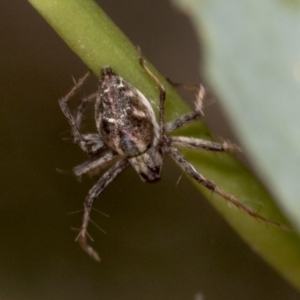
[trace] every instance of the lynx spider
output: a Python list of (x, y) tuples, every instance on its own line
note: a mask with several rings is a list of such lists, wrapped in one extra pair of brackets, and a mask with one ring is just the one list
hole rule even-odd
[[(217, 143), (190, 137), (169, 136), (168, 134), (192, 121), (198, 119), (202, 114), (202, 102), (205, 95), (204, 87), (199, 85), (194, 111), (182, 116), (171, 122), (165, 124), (164, 115), (166, 92), (164, 87), (147, 66), (139, 49), (139, 63), (158, 88), (159, 92), (159, 119), (157, 123), (152, 107), (144, 95), (136, 88), (119, 76), (109, 67), (102, 68), (98, 92), (82, 100), (74, 117), (67, 105), (68, 102), (90, 75), (91, 71), (87, 72), (75, 85), (67, 95), (58, 101), (60, 106), (71, 127), (74, 143), (78, 144), (82, 150), (92, 158), (72, 170), (77, 177), (96, 170), (104, 166), (108, 163), (116, 161), (89, 191), (84, 203), (84, 211), (81, 229), (76, 239), (84, 250), (96, 261), (100, 261), (99, 255), (87, 242), (88, 234), (87, 230), (93, 203), (102, 191), (130, 164), (140, 176), (143, 181), (154, 182), (159, 180), (163, 163), (163, 157), (165, 153), (171, 156), (180, 167), (195, 180), (213, 192), (220, 195), (228, 202), (249, 215), (266, 223), (282, 228), (284, 226), (257, 213), (249, 207), (241, 203), (233, 196), (227, 193), (199, 173), (184, 157), (175, 147), (179, 146), (218, 152), (235, 151), (237, 146), (226, 143)], [(82, 134), (80, 130), (82, 118), (87, 104), (96, 97), (95, 108), (95, 120), (98, 133), (90, 134)]]

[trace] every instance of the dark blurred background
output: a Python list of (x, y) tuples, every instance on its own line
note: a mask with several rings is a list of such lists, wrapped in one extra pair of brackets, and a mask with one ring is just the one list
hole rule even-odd
[[(164, 167), (162, 182), (152, 185), (144, 184), (130, 167), (110, 185), (97, 201), (96, 208), (108, 214), (109, 219), (94, 211), (92, 219), (107, 232), (106, 236), (91, 226), (91, 233), (95, 240), (94, 247), (100, 252), (103, 262), (99, 264), (90, 259), (74, 241), (77, 232), (71, 228), (79, 228), (81, 221), (81, 213), (67, 214), (81, 209), (86, 194), (97, 178), (85, 178), (79, 183), (69, 171), (87, 158), (70, 140), (69, 127), (58, 106), (57, 99), (66, 93), (72, 85), (72, 76), (78, 79), (87, 69), (50, 27), (26, 1), (12, 0), (0, 2), (1, 71), (0, 92), (1, 105), (0, 114), (1, 191), (0, 214), (0, 299), (70, 299), (74, 300), (159, 299), (186, 300), (215, 299), (300, 299), (299, 294), (263, 261), (237, 236), (184, 176), (177, 185), (181, 172), (168, 158)], [(141, 46), (145, 55), (163, 74), (178, 82), (198, 82), (202, 79), (199, 75), (199, 45), (194, 31), (187, 17), (170, 5), (168, 1), (154, 0), (108, 1), (98, 0), (99, 4), (132, 41)], [(215, 102), (205, 110), (206, 120), (220, 137), (234, 140)]]

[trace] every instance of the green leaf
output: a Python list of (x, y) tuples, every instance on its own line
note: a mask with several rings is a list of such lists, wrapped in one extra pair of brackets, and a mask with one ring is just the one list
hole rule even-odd
[[(215, 0), (174, 0), (190, 15), (196, 29), (203, 42), (204, 48), (204, 67), (208, 81), (218, 95), (226, 112), (230, 118), (232, 125), (242, 142), (247, 153), (259, 171), (274, 197), (298, 229), (300, 229), (300, 136), (299, 132), (300, 124), (300, 2), (295, 0), (277, 1), (251, 1), (233, 0), (229, 1)], [(273, 248), (273, 253), (266, 253), (265, 258), (269, 261), (299, 288), (300, 261), (300, 253), (292, 243), (290, 251), (296, 251), (291, 260), (287, 261), (288, 254), (282, 252), (283, 247), (288, 245), (278, 244), (278, 249)], [(281, 266), (275, 260), (280, 260)]]
[[(102, 67), (109, 64), (115, 71), (142, 91), (150, 100), (157, 101), (158, 95), (156, 87), (138, 63), (136, 49), (122, 33), (92, 0), (66, 0), (62, 1), (44, 0), (30, 0), (29, 2), (39, 11), (54, 29), (70, 47), (87, 65), (98, 76)], [(296, 285), (300, 286), (300, 261), (298, 253), (300, 253), (300, 243), (296, 234), (284, 231), (264, 224), (236, 209), (228, 206), (225, 200), (197, 185), (207, 198), (245, 240), (258, 252), (262, 255)], [(203, 175), (212, 180), (227, 192), (235, 196), (244, 203), (252, 205), (254, 209), (260, 209), (260, 213), (276, 221), (285, 222), (284, 218), (280, 213), (265, 189), (235, 158), (228, 154), (213, 154), (202, 151), (184, 150), (186, 157)], [(167, 90), (167, 120), (173, 119), (177, 116), (188, 111), (188, 107), (162, 77), (158, 75)], [(179, 131), (183, 135), (191, 135), (206, 138), (208, 130), (204, 124), (197, 122)], [(158, 73), (150, 66), (154, 73)]]

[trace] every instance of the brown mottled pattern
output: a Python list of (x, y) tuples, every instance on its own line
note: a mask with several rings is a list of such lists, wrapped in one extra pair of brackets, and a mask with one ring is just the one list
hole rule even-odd
[(110, 68), (104, 68), (102, 74), (99, 90), (100, 92), (95, 105), (97, 128), (104, 141), (111, 150), (121, 155), (129, 157), (137, 156), (145, 152), (152, 144), (155, 134), (155, 129), (153, 115), (153, 110), (149, 111), (149, 106), (145, 105), (144, 100), (132, 85), (123, 80), (118, 76), (114, 74)]

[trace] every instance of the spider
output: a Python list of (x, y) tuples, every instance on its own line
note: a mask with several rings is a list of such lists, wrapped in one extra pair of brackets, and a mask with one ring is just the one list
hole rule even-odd
[[(166, 93), (165, 88), (150, 70), (142, 56), (140, 49), (138, 49), (138, 54), (139, 63), (158, 88), (159, 94), (159, 117), (157, 121), (153, 110), (148, 100), (139, 90), (119, 76), (109, 67), (102, 67), (98, 92), (82, 100), (74, 117), (67, 105), (68, 102), (90, 75), (91, 71), (87, 72), (74, 86), (66, 96), (59, 100), (59, 104), (71, 127), (74, 143), (78, 144), (83, 151), (91, 157), (91, 159), (72, 169), (77, 177), (104, 167), (109, 163), (114, 163), (90, 190), (84, 202), (84, 210), (82, 223), (80, 231), (76, 239), (84, 250), (96, 261), (100, 261), (100, 257), (94, 249), (89, 245), (87, 228), (89, 223), (93, 202), (106, 187), (129, 165), (135, 169), (143, 181), (151, 183), (160, 180), (164, 154), (168, 154), (188, 175), (211, 191), (219, 195), (239, 209), (251, 216), (264, 222), (279, 227), (283, 226), (257, 213), (249, 207), (241, 203), (232, 195), (228, 194), (197, 171), (176, 148), (177, 146), (218, 152), (237, 151), (237, 146), (227, 143), (217, 143), (196, 138), (179, 136), (168, 136), (171, 132), (202, 116), (202, 104), (205, 93), (204, 87), (199, 84), (194, 110), (169, 123), (165, 123), (164, 117)], [(80, 130), (82, 119), (87, 103), (95, 98), (95, 118), (97, 133), (89, 134), (83, 134)]]

